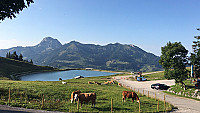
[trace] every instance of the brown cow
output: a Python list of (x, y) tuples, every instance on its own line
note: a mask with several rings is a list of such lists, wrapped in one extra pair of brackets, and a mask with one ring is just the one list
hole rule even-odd
[(88, 84), (94, 84), (92, 82), (88, 81)]
[(75, 94), (78, 94), (82, 92), (79, 90), (76, 91), (72, 92), (71, 95), (71, 100), (70, 98), (71, 102), (72, 103), (73, 103)]
[(96, 98), (96, 93), (78, 93), (80, 94), (75, 94), (74, 100), (76, 100), (77, 102), (78, 98), (81, 103), (81, 108), (82, 106), (83, 101), (87, 102), (92, 101), (92, 106), (91, 107), (94, 105), (95, 108)]
[(104, 84), (114, 84), (115, 83), (114, 80), (112, 80), (110, 81), (105, 82), (104, 80)]
[(94, 81), (94, 83), (98, 85), (103, 85), (101, 83)]
[(123, 99), (123, 103), (125, 101), (126, 97), (128, 98), (132, 98), (132, 102), (134, 102), (134, 100), (138, 100), (137, 101), (139, 104), (140, 100), (136, 93), (135, 92), (127, 91), (123, 91), (122, 93)]
[(123, 85), (121, 83), (117, 83), (119, 84), (117, 85), (121, 87)]

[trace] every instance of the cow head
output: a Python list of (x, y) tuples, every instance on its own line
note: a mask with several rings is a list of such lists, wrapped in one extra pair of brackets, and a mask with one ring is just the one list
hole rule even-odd
[(138, 98), (137, 103), (140, 103), (140, 100)]
[(75, 102), (78, 101), (78, 94), (75, 94), (74, 98)]
[[(82, 91), (78, 90), (71, 93), (71, 100), (70, 98), (71, 102), (72, 104), (75, 99), (76, 102), (75, 95), (81, 93), (81, 92)], [(78, 97), (77, 95), (76, 99)]]

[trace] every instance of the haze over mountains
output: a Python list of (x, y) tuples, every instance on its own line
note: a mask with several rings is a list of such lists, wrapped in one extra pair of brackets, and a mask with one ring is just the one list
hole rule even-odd
[(16, 51), (19, 55), (21, 52), (24, 57), (24, 59), (32, 59), (34, 64), (41, 65), (47, 65), (59, 68), (91, 68), (108, 70), (112, 70), (137, 71), (153, 71), (162, 70), (162, 69), (158, 62), (160, 58), (151, 53), (148, 53), (138, 47), (133, 45), (121, 44), (120, 43), (110, 44), (103, 46), (91, 44), (84, 44), (74, 41), (72, 41), (63, 45), (56, 39), (54, 39), (50, 37), (45, 37), (40, 43), (35, 46), (23, 47), (15, 47), (7, 49), (0, 49), (0, 56), (5, 56), (7, 52), (12, 52)]

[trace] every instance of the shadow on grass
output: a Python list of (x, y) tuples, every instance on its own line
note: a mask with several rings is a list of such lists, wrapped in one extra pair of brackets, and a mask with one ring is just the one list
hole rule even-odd
[[(111, 111), (111, 107), (99, 108), (101, 107), (96, 107), (93, 109), (96, 109), (100, 111)], [(113, 111), (119, 111), (117, 110), (127, 111), (132, 109), (125, 108), (113, 107)]]
[(195, 86), (188, 85), (185, 87), (190, 88), (195, 88)]

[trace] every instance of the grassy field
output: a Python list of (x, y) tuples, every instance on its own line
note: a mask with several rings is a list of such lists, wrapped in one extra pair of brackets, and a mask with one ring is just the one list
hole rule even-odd
[[(80, 79), (76, 79), (66, 80), (67, 84), (62, 84), (61, 81), (20, 81), (4, 80), (0, 80), (0, 96), (1, 94), (0, 104), (8, 104), (12, 106), (24, 107), (34, 109), (41, 109), (55, 111), (74, 112), (78, 112), (76, 103), (70, 103), (70, 96), (72, 91), (79, 90), (86, 93), (91, 92), (95, 92), (97, 95), (96, 105), (95, 108), (91, 108), (91, 103), (87, 103), (83, 104), (83, 107), (79, 109), (79, 112), (110, 112), (111, 106), (111, 99), (113, 99), (113, 111), (117, 113), (120, 112), (139, 112), (139, 104), (135, 101), (133, 104), (130, 98), (124, 103), (122, 103), (122, 91), (130, 90), (125, 88), (120, 87), (116, 84), (103, 85), (89, 84), (86, 82), (91, 81), (95, 81), (103, 83), (105, 81), (107, 81), (110, 76), (104, 77), (92, 77)], [(159, 101), (159, 110), (157, 110), (157, 102), (155, 99), (149, 98), (140, 94), (139, 95), (141, 103), (141, 112), (156, 112), (160, 111), (160, 112), (164, 111), (164, 102)], [(172, 109), (172, 105), (166, 103), (166, 110), (168, 111)], [(10, 103), (8, 102), (9, 94), (9, 87), (11, 90), (11, 99)], [(44, 103), (42, 100), (44, 94)]]
[(162, 80), (166, 79), (164, 76), (164, 71), (162, 72), (155, 73), (144, 75), (142, 75), (146, 78), (148, 79), (146, 80)]
[[(160, 71), (162, 72), (155, 73), (144, 75), (141, 76), (145, 77), (148, 81), (155, 80), (165, 80), (166, 78), (164, 76), (164, 71)], [(136, 80), (132, 77), (129, 77), (129, 79), (134, 81)], [(127, 75), (129, 74), (124, 74)]]

